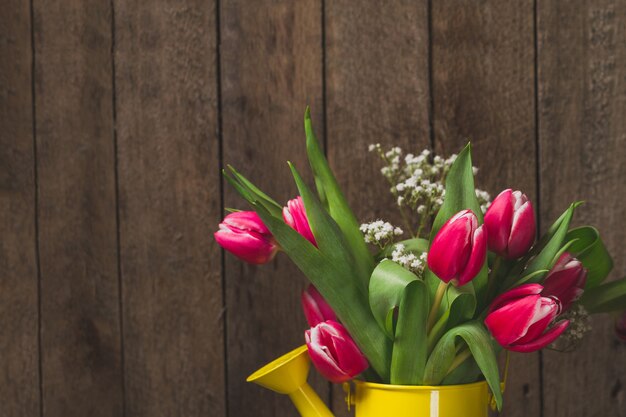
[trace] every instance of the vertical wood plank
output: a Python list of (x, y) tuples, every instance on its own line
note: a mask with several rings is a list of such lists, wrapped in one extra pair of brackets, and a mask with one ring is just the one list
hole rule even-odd
[(38, 308), (38, 282), (36, 262), (35, 189), (35, 160), (33, 136), (31, 21), (30, 5), (28, 1), (15, 0), (4, 4), (5, 11), (0, 14), (0, 115), (0, 208), (0, 229), (2, 233), (0, 245), (0, 330), (0, 415), (34, 417), (39, 415), (40, 392), (39, 387)]
[[(397, 225), (401, 225), (388, 184), (381, 174), (378, 156), (367, 152), (368, 144), (379, 143), (384, 147), (401, 146), (405, 151), (416, 153), (430, 146), (428, 48), (428, 1), (396, 1), (383, 5), (376, 1), (344, 2), (327, 1), (325, 6), (327, 126), (327, 155), (338, 180), (358, 218), (364, 223), (381, 217)], [(336, 385), (333, 392), (333, 411), (338, 416), (348, 416), (342, 386)]]
[(44, 416), (104, 416), (121, 415), (123, 406), (121, 383), (119, 296), (117, 263), (115, 175), (112, 92), (111, 33), (111, 10), (108, 2), (34, 0), (34, 12), (36, 65), (35, 69), (36, 127), (39, 199), (39, 241), (41, 265), (41, 322), (43, 406)]
[(216, 2), (199, 0), (142, 2), (115, 0), (115, 52), (119, 180), (121, 261), (125, 358), (126, 415), (151, 417), (166, 416), (197, 417), (226, 416), (224, 376), (224, 349), (221, 253), (209, 233), (219, 222), (221, 210), (219, 160)]
[[(528, 0), (512, 3), (493, 1), (474, 2), (432, 1), (432, 58), (435, 146), (436, 152), (446, 155), (458, 152), (468, 141), (472, 140), (474, 164), (483, 170), (478, 172), (477, 186), (490, 192), (494, 198), (501, 190), (508, 187), (523, 190), (536, 204), (537, 200), (536, 183), (534, 89), (534, 45), (533, 2)], [(540, 411), (539, 365), (538, 354), (514, 355), (511, 359), (510, 375), (505, 395), (504, 416), (538, 416)]]
[[(285, 161), (290, 160), (304, 173), (308, 173), (303, 128), (303, 115), (306, 104), (311, 104), (316, 130), (321, 134), (322, 112), (321, 2), (316, 0), (298, 1), (261, 1), (223, 0), (221, 4), (222, 97), (224, 162), (234, 166), (282, 203), (298, 194)], [(297, 412), (286, 397), (245, 382), (246, 377), (257, 368), (291, 349), (304, 343), (305, 322), (300, 305), (300, 293), (305, 285), (305, 278), (284, 254), (279, 254), (271, 264), (257, 267), (244, 264), (229, 254), (225, 254), (227, 317), (228, 383), (229, 416), (298, 416)], [(225, 191), (225, 206), (250, 210), (227, 184)], [(327, 383), (318, 383), (323, 398), (327, 395)]]
[[(624, 193), (626, 146), (626, 64), (626, 6), (624, 2), (605, 0), (590, 3), (579, 1), (566, 5), (556, 1), (538, 2), (539, 56), (539, 109), (542, 217), (553, 220), (573, 200), (586, 200), (585, 204), (576, 212), (576, 224), (591, 224), (598, 227), (615, 261), (614, 277), (624, 276), (626, 272), (623, 244), (626, 232), (621, 226), (626, 216), (626, 197)], [(626, 359), (626, 345), (618, 343), (612, 333), (613, 324), (608, 316), (598, 316), (593, 323), (593, 330), (573, 354), (544, 353), (545, 416), (623, 416), (626, 409), (625, 379)]]

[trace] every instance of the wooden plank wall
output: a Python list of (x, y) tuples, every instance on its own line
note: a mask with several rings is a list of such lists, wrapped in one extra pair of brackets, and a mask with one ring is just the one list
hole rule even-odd
[[(304, 322), (298, 300), (306, 280), (283, 255), (265, 267), (250, 267), (221, 252), (211, 237), (227, 206), (243, 207), (243, 202), (222, 182), (220, 168), (233, 163), (283, 202), (297, 194), (284, 164), (287, 159), (306, 171), (302, 125), (303, 108), (310, 103), (317, 132), (351, 204), (363, 221), (383, 216), (393, 207), (373, 156), (366, 151), (368, 143), (396, 144), (415, 152), (427, 147), (448, 156), (472, 138), (479, 185), (494, 195), (507, 185), (522, 189), (534, 200), (543, 230), (573, 199), (587, 200), (576, 221), (598, 225), (617, 263), (613, 277), (626, 275), (624, 240), (626, 153), (626, 5), (618, 0), (521, 2), (429, 0), (388, 2), (229, 0), (81, 1), (9, 0), (0, 14), (0, 400), (0, 417), (145, 416), (228, 417), (297, 415), (287, 400), (243, 381), (258, 366), (303, 341)], [(626, 346), (615, 341), (609, 320), (595, 320), (593, 333), (575, 353), (514, 355), (503, 416), (623, 416), (626, 411)], [(339, 416), (347, 416), (341, 391), (314, 375), (313, 383)]]

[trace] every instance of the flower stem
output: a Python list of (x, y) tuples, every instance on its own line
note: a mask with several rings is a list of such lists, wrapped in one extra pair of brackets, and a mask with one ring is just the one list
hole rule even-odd
[(427, 329), (427, 333), (430, 333), (432, 329), (436, 322), (437, 316), (441, 303), (443, 297), (447, 288), (448, 284), (442, 281), (440, 281), (439, 285), (436, 291), (434, 302), (431, 308), (428, 319)]
[(495, 283), (497, 280), (497, 275), (499, 270), (502, 263), (502, 256), (496, 256), (494, 263), (488, 277), (487, 296), (487, 299), (490, 300), (493, 298), (493, 293), (495, 290)]
[(465, 349), (455, 357), (451, 365), (446, 374), (447, 375), (448, 375), (464, 362), (467, 359), (471, 356), (471, 352), (469, 349)]

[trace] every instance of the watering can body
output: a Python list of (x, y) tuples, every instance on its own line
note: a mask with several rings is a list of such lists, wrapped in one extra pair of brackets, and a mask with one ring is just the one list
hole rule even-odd
[[(349, 385), (345, 384), (347, 407), (355, 409), (355, 417), (482, 417), (488, 417), (489, 395), (486, 381), (471, 384), (444, 386), (410, 386), (381, 384), (359, 381), (354, 381), (354, 393)], [(302, 417), (333, 417), (332, 413), (306, 381), (310, 366), (306, 346), (301, 346), (266, 365), (248, 377), (247, 381), (256, 383), (267, 388), (290, 397)]]

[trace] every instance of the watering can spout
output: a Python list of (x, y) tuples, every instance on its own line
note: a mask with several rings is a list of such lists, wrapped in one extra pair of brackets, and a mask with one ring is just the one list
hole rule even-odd
[(247, 378), (247, 382), (253, 382), (266, 388), (282, 394), (288, 395), (292, 401), (302, 417), (335, 417), (307, 382), (307, 379), (310, 367), (310, 360), (308, 356), (306, 344), (284, 355), (261, 368)]

